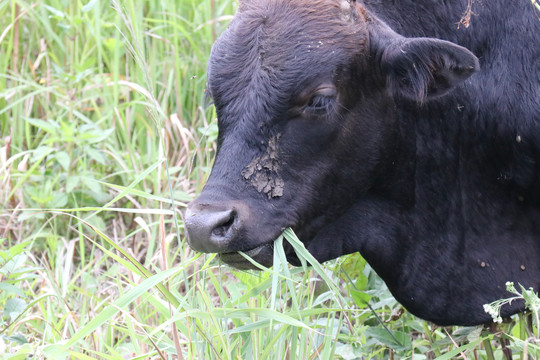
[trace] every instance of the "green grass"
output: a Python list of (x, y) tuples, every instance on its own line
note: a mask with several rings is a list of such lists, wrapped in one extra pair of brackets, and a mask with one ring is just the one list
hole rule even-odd
[(201, 190), (212, 163), (217, 132), (214, 108), (204, 105), (205, 64), (214, 38), (224, 29), (238, 5), (230, 0), (95, 1), (40, 0), (36, 1), (0, 0), (0, 359), (50, 358), (55, 359), (300, 359), (438, 358), (503, 359), (499, 338), (507, 339), (515, 359), (539, 355), (537, 322), (530, 330), (528, 316), (517, 316), (491, 333), (482, 328), (440, 328), (404, 313), (372, 269), (356, 254), (322, 265), (294, 268), (286, 264), (281, 242), (290, 241), (303, 259), (311, 259), (289, 230), (275, 246), (274, 267), (267, 272), (240, 272), (220, 264), (213, 256), (194, 253), (186, 246), (182, 218), (185, 204)]

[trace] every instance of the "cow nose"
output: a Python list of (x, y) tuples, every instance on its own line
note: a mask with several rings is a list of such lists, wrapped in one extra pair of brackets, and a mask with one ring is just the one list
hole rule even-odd
[(219, 208), (204, 204), (190, 204), (186, 210), (185, 225), (188, 242), (191, 248), (199, 252), (212, 253), (219, 253), (226, 252), (231, 241), (235, 237), (238, 227), (239, 217), (237, 211), (231, 208)]

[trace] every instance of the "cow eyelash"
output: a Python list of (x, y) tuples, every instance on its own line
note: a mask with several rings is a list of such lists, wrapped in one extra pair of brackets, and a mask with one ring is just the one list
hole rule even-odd
[(317, 113), (324, 113), (330, 108), (334, 101), (335, 97), (333, 96), (324, 95), (320, 94), (314, 94), (309, 101), (306, 106), (306, 110)]

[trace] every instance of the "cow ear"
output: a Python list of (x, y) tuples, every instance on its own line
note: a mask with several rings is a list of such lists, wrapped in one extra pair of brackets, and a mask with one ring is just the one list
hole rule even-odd
[(462, 47), (447, 41), (429, 38), (399, 38), (392, 42), (384, 49), (381, 60), (382, 71), (386, 76), (388, 86), (393, 94), (399, 96), (422, 103), (427, 100), (444, 95), (469, 77), (479, 69), (478, 58), (470, 51)]

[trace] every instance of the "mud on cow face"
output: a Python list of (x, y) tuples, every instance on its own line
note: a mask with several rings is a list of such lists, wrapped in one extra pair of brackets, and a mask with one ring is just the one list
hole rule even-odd
[[(197, 251), (219, 253), (223, 261), (239, 268), (252, 267), (237, 251), (242, 251), (263, 265), (270, 266), (273, 258), (273, 242), (286, 227), (292, 227), (309, 250), (321, 261), (359, 250), (354, 244), (332, 243), (331, 237), (325, 242), (323, 229), (344, 215), (353, 204), (378, 192), (388, 181), (387, 173), (394, 159), (396, 134), (394, 100), (398, 97), (420, 102), (442, 95), (469, 76), (478, 67), (476, 58), (464, 48), (436, 39), (407, 39), (397, 34), (366, 10), (360, 2), (336, 0), (254, 0), (242, 2), (232, 23), (213, 46), (208, 66), (208, 91), (217, 109), (219, 132), (217, 157), (209, 179), (200, 196), (189, 205), (186, 214), (186, 227), (190, 246)], [(289, 261), (296, 263), (295, 254), (288, 254)]]

